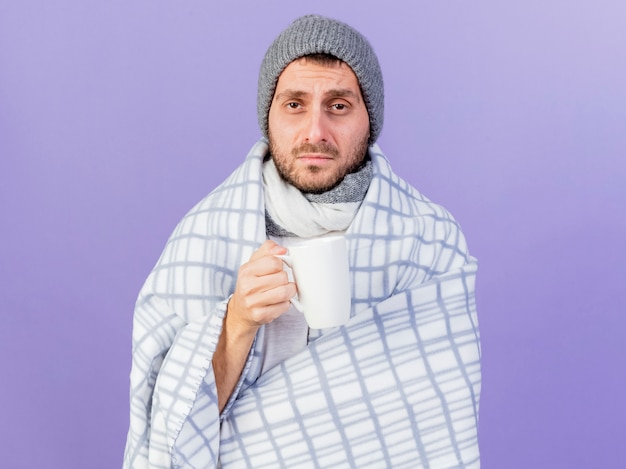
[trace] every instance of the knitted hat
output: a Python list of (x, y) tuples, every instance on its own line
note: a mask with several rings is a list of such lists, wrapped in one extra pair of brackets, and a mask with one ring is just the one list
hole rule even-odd
[(384, 100), (383, 77), (378, 60), (371, 46), (365, 37), (349, 25), (333, 19), (316, 15), (306, 15), (297, 19), (275, 39), (267, 51), (262, 63), (258, 83), (257, 106), (259, 126), (264, 136), (268, 138), (268, 115), (279, 76), (292, 61), (306, 55), (322, 53), (331, 55), (348, 64), (357, 77), (369, 116), (370, 126), (370, 143), (374, 143), (378, 137), (383, 125)]

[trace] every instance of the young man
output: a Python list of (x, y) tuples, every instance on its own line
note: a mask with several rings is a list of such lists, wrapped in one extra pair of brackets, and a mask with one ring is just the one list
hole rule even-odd
[[(243, 164), (181, 221), (140, 293), (135, 313), (130, 425), (124, 467), (420, 467), (479, 467), (477, 432), (480, 385), (480, 352), (474, 298), (475, 260), (469, 255), (462, 233), (451, 215), (396, 176), (375, 143), (383, 123), (383, 82), (378, 60), (367, 40), (347, 24), (312, 14), (295, 20), (270, 46), (260, 70), (257, 111), (263, 138), (253, 148)], [(324, 236), (329, 233), (344, 233), (348, 242), (352, 292), (351, 320), (344, 326), (325, 330), (309, 329), (301, 314), (289, 305), (296, 291), (277, 255), (285, 254), (288, 239)]]

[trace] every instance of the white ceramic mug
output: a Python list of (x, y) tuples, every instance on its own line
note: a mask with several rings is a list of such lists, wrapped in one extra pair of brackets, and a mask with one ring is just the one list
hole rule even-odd
[(351, 290), (346, 237), (335, 235), (303, 240), (290, 241), (287, 245), (288, 255), (276, 256), (282, 259), (291, 267), (298, 292), (298, 298), (291, 301), (296, 308), (303, 312), (309, 327), (316, 329), (335, 327), (345, 324), (350, 317), (351, 303)]

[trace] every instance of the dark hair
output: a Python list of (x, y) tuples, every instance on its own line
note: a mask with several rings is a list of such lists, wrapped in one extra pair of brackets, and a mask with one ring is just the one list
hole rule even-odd
[(301, 58), (311, 62), (319, 65), (328, 67), (337, 66), (344, 62), (342, 60), (331, 54), (325, 53), (313, 53), (315, 54), (310, 54), (302, 56)]

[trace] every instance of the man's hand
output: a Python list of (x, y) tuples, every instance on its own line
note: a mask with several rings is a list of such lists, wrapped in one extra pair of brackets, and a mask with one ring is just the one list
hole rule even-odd
[(285, 254), (287, 250), (272, 241), (266, 241), (251, 257), (249, 261), (240, 267), (234, 294), (229, 301), (221, 335), (213, 359), (213, 365), (218, 395), (219, 412), (223, 410), (239, 379), (258, 328), (262, 325), (269, 323), (289, 309), (289, 301), (296, 293), (295, 283), (289, 283), (287, 274), (283, 269), (283, 261), (275, 256)]
[(289, 301), (296, 293), (295, 283), (289, 283), (287, 274), (283, 269), (283, 261), (274, 256), (284, 254), (288, 251), (274, 242), (268, 240), (252, 255), (248, 263), (242, 265), (239, 271), (235, 291), (228, 305), (227, 319), (229, 326), (236, 327), (242, 333), (247, 327), (255, 332), (261, 325), (269, 323), (289, 309)]

